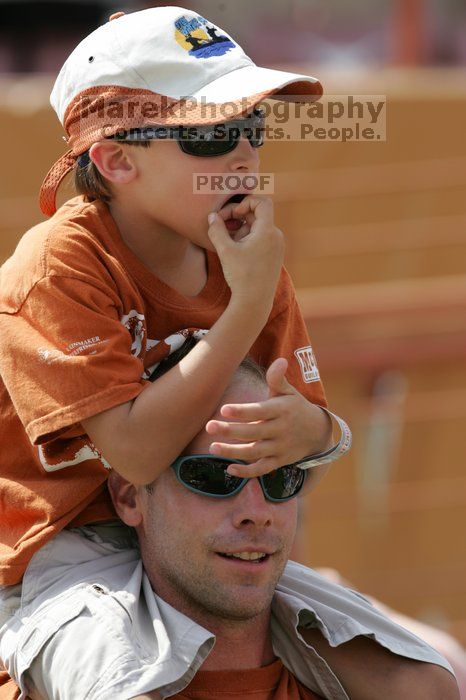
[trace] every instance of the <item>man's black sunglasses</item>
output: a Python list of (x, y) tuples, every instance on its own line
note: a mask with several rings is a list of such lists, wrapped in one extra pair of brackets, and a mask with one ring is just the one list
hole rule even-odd
[[(229, 464), (233, 464), (233, 460), (206, 454), (180, 456), (172, 465), (178, 480), (186, 487), (193, 492), (215, 498), (225, 498), (237, 494), (249, 480), (249, 478), (242, 478), (231, 475), (226, 471)], [(291, 464), (279, 468), (258, 478), (265, 498), (273, 502), (284, 502), (296, 496), (303, 487), (307, 474), (296, 464)], [(243, 464), (248, 463), (238, 460), (234, 463)]]
[(182, 151), (189, 155), (201, 157), (210, 157), (223, 155), (235, 149), (243, 135), (247, 138), (254, 149), (260, 147), (264, 142), (265, 114), (264, 110), (256, 108), (251, 114), (244, 118), (205, 126), (201, 125), (195, 126), (172, 126), (168, 127), (155, 125), (118, 132), (109, 138), (125, 142), (146, 141), (156, 139), (170, 139), (177, 140)]

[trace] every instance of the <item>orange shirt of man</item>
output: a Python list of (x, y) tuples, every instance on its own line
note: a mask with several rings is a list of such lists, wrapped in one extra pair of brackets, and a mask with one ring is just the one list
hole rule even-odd
[(268, 666), (255, 669), (228, 671), (199, 671), (188, 686), (182, 691), (172, 697), (182, 700), (245, 700), (249, 698), (253, 700), (318, 700), (320, 697), (304, 686), (295, 678), (283, 664), (282, 660), (278, 659)]

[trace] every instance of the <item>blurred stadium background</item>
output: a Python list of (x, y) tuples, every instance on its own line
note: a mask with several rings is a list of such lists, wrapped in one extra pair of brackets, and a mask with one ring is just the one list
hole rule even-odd
[[(48, 103), (50, 89), (61, 64), (77, 42), (116, 11), (173, 3), (195, 9), (232, 34), (257, 63), (319, 75), (328, 94), (386, 94), (388, 100), (387, 143), (268, 143), (262, 150), (262, 171), (276, 173), (276, 207), (278, 224), (287, 235), (287, 264), (297, 288), (332, 408), (350, 421), (354, 434), (354, 449), (303, 504), (297, 557), (309, 565), (334, 567), (359, 588), (403, 612), (446, 629), (466, 644), (466, 195), (466, 4), (461, 0), (249, 0), (166, 3), (0, 1), (0, 122), (2, 167), (0, 171), (0, 263), (10, 254), (23, 232), (41, 218), (36, 196), (44, 173), (64, 150), (61, 128)], [(62, 189), (62, 198), (72, 196), (71, 185)]]

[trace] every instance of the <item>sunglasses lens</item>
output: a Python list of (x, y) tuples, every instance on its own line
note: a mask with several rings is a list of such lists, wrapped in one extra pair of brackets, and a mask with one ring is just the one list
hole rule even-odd
[(250, 143), (253, 148), (257, 148), (263, 145), (264, 141), (264, 126), (256, 123), (254, 125), (245, 127), (243, 130), (243, 135), (248, 139)]
[(264, 486), (269, 497), (275, 500), (283, 500), (288, 499), (296, 495), (301, 489), (304, 483), (305, 477), (305, 472), (297, 466), (290, 465), (278, 469), (263, 476), (263, 480)]
[(128, 131), (121, 131), (107, 138), (129, 143), (137, 141), (146, 141), (154, 139), (165, 139), (170, 138), (178, 140), (180, 146), (184, 153), (194, 156), (206, 157), (223, 155), (233, 150), (242, 136), (248, 139), (253, 148), (257, 148), (263, 145), (265, 128), (265, 113), (259, 109), (255, 109), (253, 113), (246, 118), (209, 126), (149, 127), (135, 128)]
[(179, 472), (180, 479), (188, 486), (202, 493), (213, 495), (227, 495), (233, 492), (243, 480), (241, 478), (229, 475), (226, 470), (230, 461), (222, 461), (215, 458), (203, 457), (193, 457), (184, 461), (181, 466)]
[(234, 143), (228, 140), (182, 140), (180, 143), (182, 150), (190, 155), (202, 157), (206, 157), (222, 155), (232, 150)]
[(247, 138), (253, 148), (257, 148), (264, 144), (264, 133), (265, 119), (261, 112), (243, 120), (222, 123), (208, 127), (190, 127), (184, 138), (180, 138), (180, 144), (183, 151), (190, 155), (205, 157), (223, 155), (234, 149), (242, 135)]

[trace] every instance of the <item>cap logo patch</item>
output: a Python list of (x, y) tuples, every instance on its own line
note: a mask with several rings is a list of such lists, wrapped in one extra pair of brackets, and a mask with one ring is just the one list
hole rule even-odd
[(183, 16), (179, 18), (175, 21), (175, 38), (179, 45), (195, 58), (207, 58), (223, 55), (231, 49), (237, 46), (228, 36), (221, 34), (219, 29), (202, 17), (198, 16), (190, 18)]

